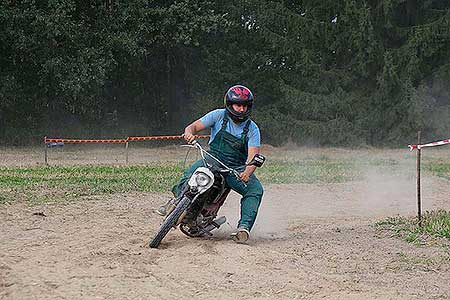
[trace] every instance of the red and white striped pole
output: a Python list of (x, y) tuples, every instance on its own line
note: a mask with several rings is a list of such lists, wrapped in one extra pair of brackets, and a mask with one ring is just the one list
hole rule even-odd
[(439, 146), (443, 145), (450, 144), (450, 139), (443, 139), (445, 140), (437, 141), (421, 145), (420, 142), (416, 145), (408, 145), (411, 151), (417, 149), (419, 149), (427, 147)]

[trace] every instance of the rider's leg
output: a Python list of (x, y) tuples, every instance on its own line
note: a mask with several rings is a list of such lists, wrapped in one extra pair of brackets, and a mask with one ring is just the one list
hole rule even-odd
[[(172, 192), (175, 198), (177, 198), (181, 192), (183, 190), (184, 186), (192, 174), (198, 167), (203, 166), (203, 160), (198, 160), (193, 164), (184, 172), (182, 177), (178, 183), (172, 188)], [(159, 207), (156, 211), (159, 215), (164, 216), (167, 214), (167, 210), (172, 202), (173, 202), (173, 198), (171, 198), (164, 204)]]
[(176, 197), (178, 197), (190, 177), (195, 170), (199, 167), (204, 166), (204, 164), (203, 160), (199, 160), (195, 162), (184, 172), (182, 177), (177, 184), (173, 186), (172, 191), (173, 195)]
[(263, 188), (260, 182), (254, 174), (252, 174), (246, 186), (239, 180), (233, 175), (228, 175), (226, 179), (229, 186), (234, 190), (243, 196), (241, 200), (241, 217), (238, 224), (238, 232), (239, 234), (239, 229), (246, 230), (248, 235), (254, 224), (262, 198), (263, 194)]

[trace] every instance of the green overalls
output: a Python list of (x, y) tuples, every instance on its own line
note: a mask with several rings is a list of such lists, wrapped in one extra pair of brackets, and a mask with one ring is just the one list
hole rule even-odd
[[(248, 120), (243, 130), (241, 138), (238, 138), (226, 131), (226, 126), (229, 119), (226, 112), (225, 113), (221, 129), (216, 135), (211, 143), (209, 152), (228, 166), (239, 171), (243, 171), (242, 167), (245, 165), (248, 155), (247, 136), (251, 120)], [(263, 189), (261, 183), (253, 173), (246, 185), (233, 174), (224, 174), (227, 186), (242, 195), (241, 204), (241, 217), (237, 226), (245, 228), (250, 231), (253, 227), (262, 198), (263, 194)], [(189, 169), (185, 171), (181, 180), (172, 190), (176, 197), (178, 196), (184, 185), (195, 170), (199, 167), (204, 165), (203, 160), (199, 160), (192, 165)]]

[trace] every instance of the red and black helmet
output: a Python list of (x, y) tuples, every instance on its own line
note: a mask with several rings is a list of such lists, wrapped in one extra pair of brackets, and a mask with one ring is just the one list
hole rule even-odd
[[(224, 104), (227, 111), (231, 118), (241, 122), (247, 120), (250, 115), (251, 115), (254, 97), (251, 91), (246, 87), (242, 85), (235, 85), (228, 89), (224, 97)], [(232, 106), (234, 104), (240, 104), (247, 105), (247, 112), (243, 113), (235, 111)]]

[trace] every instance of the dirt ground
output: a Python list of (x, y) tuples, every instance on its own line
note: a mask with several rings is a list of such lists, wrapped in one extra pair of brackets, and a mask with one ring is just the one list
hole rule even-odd
[[(119, 194), (97, 197), (69, 203), (31, 206), (21, 203), (0, 206), (0, 299), (278, 299), (450, 299), (450, 267), (449, 250), (441, 245), (417, 246), (374, 228), (374, 223), (388, 216), (415, 214), (415, 181), (411, 176), (380, 174), (375, 170), (368, 173), (359, 181), (337, 184), (266, 185), (264, 198), (251, 240), (247, 245), (235, 244), (228, 238), (239, 216), (239, 196), (232, 193), (221, 211), (229, 220), (212, 239), (191, 239), (176, 230), (171, 231), (158, 249), (150, 249), (145, 245), (159, 226), (161, 219), (152, 210), (169, 197), (169, 193), (149, 193)], [(450, 209), (449, 192), (450, 182), (436, 178), (424, 178), (424, 210), (440, 208)], [(3, 151), (3, 157), (20, 164), (40, 164), (28, 156), (28, 161), (16, 157)], [(37, 150), (35, 159), (42, 158)], [(147, 158), (159, 155), (147, 153)]]

